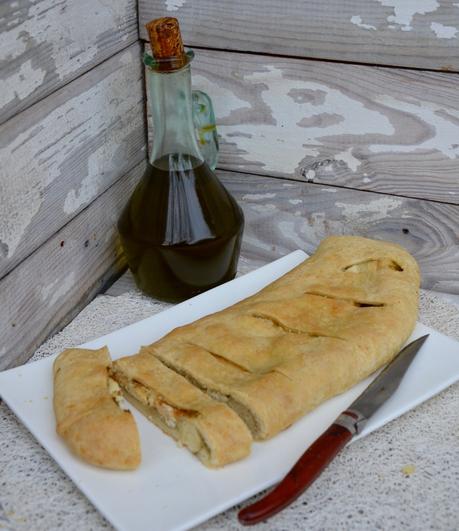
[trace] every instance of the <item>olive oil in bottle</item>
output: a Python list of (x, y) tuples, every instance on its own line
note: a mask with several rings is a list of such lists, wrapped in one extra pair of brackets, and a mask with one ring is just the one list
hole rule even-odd
[(155, 20), (148, 25), (156, 62), (147, 72), (154, 127), (154, 139), (151, 157), (144, 174), (128, 202), (118, 222), (121, 241), (129, 266), (140, 289), (151, 296), (168, 301), (183, 300), (235, 277), (240, 250), (244, 220), (240, 207), (207, 164), (199, 150), (193, 126), (189, 58), (184, 52), (176, 19), (167, 18)]

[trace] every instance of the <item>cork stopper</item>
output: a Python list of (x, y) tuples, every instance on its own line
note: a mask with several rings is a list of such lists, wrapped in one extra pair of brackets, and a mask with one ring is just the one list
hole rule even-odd
[(180, 31), (178, 20), (172, 17), (162, 17), (148, 22), (145, 26), (148, 32), (150, 40), (153, 57), (162, 65), (161, 69), (166, 69), (171, 70), (179, 68), (185, 65), (187, 61)]

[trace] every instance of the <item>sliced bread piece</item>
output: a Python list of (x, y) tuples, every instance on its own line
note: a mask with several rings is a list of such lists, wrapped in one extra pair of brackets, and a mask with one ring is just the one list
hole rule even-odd
[(252, 437), (244, 422), (226, 405), (212, 399), (175, 372), (169, 369), (158, 360), (142, 349), (139, 354), (122, 358), (113, 363), (111, 374), (121, 387), (126, 398), (151, 421), (163, 431), (185, 446), (208, 467), (219, 467), (246, 457), (250, 452)]
[(80, 349), (67, 349), (58, 356), (53, 364), (54, 382), (54, 396), (53, 401), (58, 433), (66, 442), (72, 451), (90, 464), (106, 468), (120, 470), (132, 470), (139, 466), (141, 459), (139, 435), (135, 421), (131, 413), (122, 409), (119, 404), (121, 396), (118, 384), (109, 377), (108, 371), (112, 363), (107, 346), (98, 350)]

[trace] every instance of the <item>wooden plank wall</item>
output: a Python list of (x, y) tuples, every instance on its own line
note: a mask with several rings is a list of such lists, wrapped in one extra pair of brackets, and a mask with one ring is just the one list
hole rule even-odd
[(137, 8), (133, 0), (80, 0), (76, 2), (72, 0), (7, 0), (0, 3), (0, 38), (1, 60), (0, 89), (0, 123), (44, 97), (138, 40)]
[(143, 40), (146, 36), (143, 26), (151, 17), (178, 15), (187, 44), (197, 48), (197, 58), (193, 64), (194, 86), (208, 92), (214, 100), (221, 139), (220, 175), (242, 204), (248, 220), (243, 253), (261, 263), (300, 246), (310, 253), (325, 234), (354, 233), (400, 241), (416, 255), (422, 267), (424, 286), (459, 293), (459, 97), (459, 3), (447, 0), (356, 0), (228, 1), (140, 0), (138, 8), (134, 0), (34, 0), (7, 0), (0, 5), (0, 334), (0, 369), (24, 361), (47, 335), (67, 322), (96, 292), (125, 267), (117, 243), (114, 225), (125, 199), (141, 174), (145, 157), (144, 92), (137, 15)]
[(419, 259), (425, 287), (459, 294), (459, 73), (459, 3), (450, 1), (356, 0), (341, 3), (334, 0), (293, 0), (289, 2), (251, 0), (227, 2), (139, 0), (140, 36), (146, 38), (144, 24), (153, 17), (178, 16), (186, 44), (196, 48), (196, 58), (192, 65), (194, 87), (206, 91), (214, 101), (221, 146), (219, 166), (224, 182), (241, 202), (247, 218), (243, 252), (259, 264), (299, 247), (311, 253), (322, 238), (331, 233), (356, 234), (395, 241), (406, 246)]
[(65, 324), (108, 282), (122, 271), (125, 265), (117, 243), (115, 224), (128, 195), (142, 173), (146, 154), (145, 143), (144, 95), (136, 4), (131, 0), (83, 0), (76, 2), (69, 0), (9, 0), (0, 5), (0, 48), (1, 52), (0, 105), (0, 275), (0, 369), (25, 361), (48, 335)]
[(217, 1), (211, 0), (139, 0), (141, 38), (147, 39), (144, 22), (162, 16), (178, 16), (182, 23), (184, 39), (188, 45), (217, 49), (332, 60), (450, 71), (459, 71), (459, 55), (457, 51), (459, 32), (459, 4), (454, 0), (246, 0)]

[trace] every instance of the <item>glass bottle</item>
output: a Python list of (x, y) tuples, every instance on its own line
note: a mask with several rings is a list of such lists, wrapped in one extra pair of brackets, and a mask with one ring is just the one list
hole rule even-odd
[[(235, 277), (240, 250), (244, 220), (241, 208), (218, 179), (204, 158), (198, 145), (197, 132), (200, 143), (205, 146), (211, 163), (215, 163), (217, 146), (215, 131), (210, 127), (199, 130), (199, 110), (209, 113), (209, 106), (204, 93), (192, 93), (191, 84), (190, 64), (193, 54), (184, 52), (177, 20), (167, 17), (147, 23), (154, 57), (146, 57), (149, 98), (153, 120), (154, 136), (150, 159), (145, 172), (123, 211), (118, 223), (121, 242), (128, 264), (139, 288), (147, 294), (160, 299), (175, 302), (189, 298)], [(206, 140), (203, 134), (214, 134)], [(193, 102), (197, 112), (193, 118)]]

